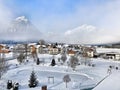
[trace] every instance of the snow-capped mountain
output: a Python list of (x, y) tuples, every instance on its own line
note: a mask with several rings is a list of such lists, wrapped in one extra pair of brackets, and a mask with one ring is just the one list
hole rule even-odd
[(14, 20), (13, 21), (10, 25), (10, 28), (7, 30), (10, 32), (22, 32), (20, 33), (25, 32), (23, 33), (27, 32), (28, 33), (34, 31), (38, 31), (34, 29), (36, 29), (33, 25), (25, 16), (20, 16), (22, 17), (18, 17)]
[(28, 21), (28, 19), (24, 16), (22, 16), (15, 19), (16, 22), (22, 22), (22, 21), (27, 23)]
[(24, 41), (29, 40), (39, 40), (41, 38), (42, 34), (30, 21), (29, 19), (24, 16), (20, 16), (22, 17), (18, 17), (12, 21), (12, 24), (11, 22), (7, 30), (4, 30), (4, 31), (0, 33), (1, 37), (1, 40), (20, 40)]

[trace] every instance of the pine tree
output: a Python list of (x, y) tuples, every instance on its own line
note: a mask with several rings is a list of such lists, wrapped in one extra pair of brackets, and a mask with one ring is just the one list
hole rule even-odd
[(30, 89), (32, 87), (36, 87), (38, 83), (36, 76), (34, 71), (33, 70), (30, 76), (29, 85)]
[(12, 81), (10, 80), (8, 80), (7, 85), (7, 89), (11, 89), (12, 87)]
[(51, 66), (55, 66), (56, 64), (55, 59), (52, 59)]
[(13, 90), (18, 90), (19, 88), (19, 83), (15, 83), (13, 87)]
[(38, 57), (37, 60), (36, 64), (39, 65), (40, 63), (40, 61)]

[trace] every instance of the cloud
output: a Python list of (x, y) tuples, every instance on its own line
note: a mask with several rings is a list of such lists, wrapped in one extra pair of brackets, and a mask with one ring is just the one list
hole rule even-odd
[[(120, 0), (112, 0), (108, 2), (102, 6), (100, 6), (98, 10), (102, 12), (100, 13), (98, 13), (100, 15), (98, 19), (96, 19), (96, 23), (98, 23), (98, 26), (105, 29), (109, 29), (111, 31), (109, 32), (114, 31), (118, 32), (120, 28), (120, 22), (119, 24), (120, 18)], [(95, 11), (97, 12), (97, 10)]]
[(70, 43), (81, 43), (88, 44), (109, 43), (120, 42), (119, 37), (120, 39), (120, 0), (106, 0), (105, 2), (101, 3), (96, 3), (97, 1), (96, 2), (91, 4), (85, 5), (76, 4), (74, 12), (69, 13), (62, 16), (54, 14), (49, 20), (49, 16), (44, 22), (45, 24), (42, 26), (47, 25), (49, 25), (47, 29), (52, 31), (53, 29), (53, 33), (55, 30), (55, 33), (60, 32), (62, 33), (58, 34), (54, 34), (57, 35), (54, 40), (56, 39), (56, 40), (65, 42)]
[[(83, 1), (83, 5), (82, 6), (82, 2), (79, 2), (73, 5), (74, 4), (70, 4), (73, 6), (69, 7), (70, 10), (68, 10), (66, 9), (68, 4), (64, 3), (66, 2), (61, 3), (61, 6), (58, 6), (62, 8), (62, 10), (56, 9), (57, 8), (53, 5), (49, 7), (48, 5), (49, 11), (50, 12), (43, 11), (45, 10), (40, 11), (36, 11), (39, 16), (36, 16), (36, 18), (34, 22), (38, 28), (42, 31), (51, 32), (65, 32), (66, 30), (74, 28), (81, 25), (86, 24), (95, 26), (99, 28), (108, 29), (111, 31), (116, 30), (117, 32), (119, 28), (120, 30), (120, 22), (119, 24), (120, 18), (120, 0), (101, 0), (103, 1), (95, 0), (88, 0), (88, 2)], [(53, 6), (54, 6), (55, 10), (52, 9)], [(66, 4), (66, 8), (65, 6)], [(41, 15), (42, 14), (44, 15)]]
[(94, 26), (85, 24), (83, 25), (82, 25), (76, 28), (69, 30), (65, 31), (67, 32), (61, 33), (55, 33), (53, 32), (44, 34), (47, 36), (45, 36), (46, 40), (49, 40), (55, 42), (62, 42), (66, 43), (79, 44), (101, 44), (112, 43), (119, 42), (119, 36), (112, 34), (113, 32), (112, 33), (110, 32), (108, 31), (110, 30), (100, 29)]
[(73, 43), (88, 44), (98, 44), (111, 43), (119, 41), (119, 38), (110, 32), (108, 31), (110, 30), (98, 29), (97, 27), (90, 25), (85, 25), (87, 24), (83, 25), (82, 25), (74, 29), (66, 31), (64, 35), (65, 39), (67, 43)]
[(0, 32), (2, 32), (6, 29), (4, 28), (7, 28), (11, 20), (13, 15), (12, 14), (12, 13), (9, 8), (8, 8), (4, 5), (3, 0), (0, 0)]

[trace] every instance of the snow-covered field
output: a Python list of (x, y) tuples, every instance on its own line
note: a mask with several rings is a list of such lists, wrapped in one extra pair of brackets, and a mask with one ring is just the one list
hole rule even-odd
[[(118, 66), (119, 68), (120, 63), (110, 60), (96, 59), (92, 59), (92, 63), (95, 64), (95, 67), (88, 66), (82, 65), (80, 65), (76, 67), (76, 71), (74, 71), (69, 67), (65, 64), (66, 65), (60, 65), (57, 61), (60, 56), (61, 55), (56, 55), (55, 58), (57, 65), (55, 66), (50, 66), (51, 60), (53, 56), (52, 55), (44, 54), (39, 54), (39, 58), (43, 59), (44, 57), (45, 63), (45, 64), (36, 65), (32, 58), (28, 58), (29, 60), (30, 61), (23, 64), (15, 66), (18, 64), (18, 63), (16, 59), (8, 61), (8, 62), (10, 66), (9, 70), (3, 75), (1, 80), (0, 81), (0, 90), (6, 90), (6, 84), (8, 80), (12, 80), (14, 82), (18, 82), (20, 85), (19, 90), (41, 90), (41, 86), (46, 85), (47, 85), (48, 90), (77, 90), (94, 87), (96, 88), (93, 90), (108, 90), (108, 89), (104, 89), (104, 87), (108, 81), (109, 84), (109, 78), (115, 78), (115, 79), (119, 77), (120, 71), (118, 70), (112, 69), (112, 73), (110, 76), (107, 72), (109, 65), (116, 66)], [(30, 75), (32, 71), (33, 70), (34, 70), (36, 74), (37, 78), (39, 82), (39, 85), (35, 88), (29, 88), (28, 86)], [(70, 76), (71, 80), (68, 84), (68, 88), (66, 88), (65, 83), (64, 81), (63, 83), (63, 77), (67, 74)], [(48, 77), (54, 77), (54, 84), (51, 79), (51, 82), (48, 82)], [(105, 76), (108, 76), (105, 80), (98, 85), (97, 85)], [(119, 89), (109, 89), (110, 90), (119, 90), (120, 88), (119, 86)], [(115, 82), (113, 80), (113, 83), (111, 81), (111, 85)], [(118, 79), (117, 81), (119, 81)], [(116, 74), (113, 74), (114, 73)]]

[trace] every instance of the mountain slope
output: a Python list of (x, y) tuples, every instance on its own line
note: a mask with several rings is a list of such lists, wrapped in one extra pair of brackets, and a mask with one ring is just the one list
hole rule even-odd
[(28, 19), (24, 16), (20, 16), (22, 17), (19, 17), (14, 20), (13, 21), (8, 28), (9, 29), (7, 29), (0, 33), (1, 38), (0, 39), (3, 40), (13, 40), (17, 41), (17, 40), (21, 41), (34, 40), (39, 40), (41, 38), (42, 34)]

